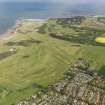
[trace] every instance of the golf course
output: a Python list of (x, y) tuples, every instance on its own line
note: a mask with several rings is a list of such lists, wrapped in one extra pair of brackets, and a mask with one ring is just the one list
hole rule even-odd
[(41, 90), (46, 89), (51, 85), (62, 79), (72, 64), (79, 58), (83, 58), (88, 61), (90, 65), (90, 69), (94, 72), (96, 72), (100, 75), (105, 76), (105, 17), (99, 17), (89, 16), (85, 17), (81, 16), (76, 16), (78, 17), (64, 18), (54, 18), (41, 21), (29, 20), (21, 20), (21, 24), (15, 29), (15, 32), (7, 33), (10, 34), (0, 39), (0, 105), (13, 105), (40, 91)]

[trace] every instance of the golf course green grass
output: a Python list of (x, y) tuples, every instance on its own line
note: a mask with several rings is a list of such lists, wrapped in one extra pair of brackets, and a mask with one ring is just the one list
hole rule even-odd
[(54, 39), (47, 35), (42, 35), (34, 32), (26, 35), (19, 35), (15, 36), (8, 41), (2, 44), (1, 47), (1, 54), (8, 52), (11, 47), (14, 46), (16, 47), (16, 52), (15, 54), (11, 54), (10, 56), (2, 58), (0, 61), (0, 86), (2, 91), (1, 91), (0, 95), (1, 99), (0, 100), (0, 104), (5, 105), (10, 105), (19, 101), (19, 100), (29, 96), (33, 93), (41, 89), (46, 88), (47, 88), (47, 86), (53, 83), (63, 77), (63, 75), (69, 67), (72, 62), (76, 59), (75, 55), (78, 51), (81, 48), (73, 46), (68, 42), (63, 41)]
[[(98, 35), (91, 30), (86, 28), (84, 29), (67, 26), (63, 27), (62, 25), (56, 23), (56, 20), (48, 20), (48, 23), (45, 23), (40, 29), (41, 32), (37, 32), (36, 29), (38, 28), (34, 22), (25, 22), (22, 26), (17, 29), (17, 33), (11, 38), (0, 44), (0, 105), (11, 105), (17, 103), (21, 100), (25, 99), (25, 98), (30, 96), (34, 93), (46, 88), (60, 79), (63, 78), (65, 72), (69, 69), (70, 65), (74, 63), (77, 58), (82, 57), (85, 59), (89, 61), (92, 69), (93, 70), (99, 71), (104, 64), (105, 66), (105, 56), (104, 51), (105, 53), (105, 47), (103, 46), (98, 46), (94, 44), (96, 44), (95, 39)], [(11, 52), (10, 49), (15, 47), (16, 52)], [(97, 33), (99, 33), (103, 34), (105, 32), (101, 32), (96, 30)], [(51, 36), (52, 33), (56, 34), (56, 36)]]

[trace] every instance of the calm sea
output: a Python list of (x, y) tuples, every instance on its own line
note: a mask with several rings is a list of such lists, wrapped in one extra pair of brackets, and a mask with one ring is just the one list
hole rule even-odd
[(57, 3), (43, 2), (39, 2), (23, 3), (24, 2), (18, 3), (20, 2), (16, 3), (11, 2), (7, 3), (0, 3), (0, 34), (4, 33), (5, 31), (14, 25), (17, 19), (28, 18), (45, 19), (45, 18), (54, 17), (69, 17), (75, 15), (104, 15), (105, 13), (105, 8), (103, 9), (99, 9), (101, 8), (96, 6), (96, 5), (88, 3), (82, 4), (75, 4)]

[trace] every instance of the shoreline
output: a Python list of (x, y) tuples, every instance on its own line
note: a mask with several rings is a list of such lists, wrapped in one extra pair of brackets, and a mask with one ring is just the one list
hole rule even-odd
[(17, 28), (19, 28), (21, 24), (21, 20), (16, 20), (15, 24), (10, 28), (8, 30), (7, 29), (5, 33), (4, 31), (4, 33), (0, 35), (0, 41), (2, 39), (6, 39), (13, 35), (14, 36)]
[(47, 20), (49, 19), (17, 19), (15, 22), (15, 24), (5, 32), (4, 33), (0, 35), (0, 43), (1, 41), (1, 40), (5, 40), (9, 39), (14, 36), (15, 36), (16, 33), (18, 28), (21, 27), (23, 21), (34, 21), (43, 23)]
[[(36, 22), (34, 21), (44, 23), (46, 21), (50, 19), (54, 19), (61, 18), (61, 19), (66, 17), (57, 17), (53, 18), (49, 17), (45, 19), (39, 19), (31, 18), (17, 19), (14, 23), (14, 25), (7, 30), (2, 34), (0, 34), (0, 43), (2, 39), (3, 40), (8, 39), (10, 38), (14, 36), (15, 36), (17, 28), (19, 28), (22, 24), (23, 21), (32, 21)], [(105, 15), (90, 15), (88, 16), (97, 17), (105, 17)], [(69, 16), (71, 17), (67, 17), (67, 18), (74, 17), (76, 16)], [(79, 15), (82, 16), (84, 15)], [(86, 17), (86, 16), (85, 15), (85, 17)]]

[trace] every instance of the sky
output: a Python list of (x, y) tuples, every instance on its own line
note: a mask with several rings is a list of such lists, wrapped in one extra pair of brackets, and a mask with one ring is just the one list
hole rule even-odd
[(82, 4), (80, 5), (84, 4), (82, 5), (87, 4), (91, 4), (96, 7), (99, 8), (103, 9), (102, 8), (104, 7), (105, 9), (105, 0), (0, 0), (0, 2), (46, 2), (59, 3), (65, 4), (70, 6), (71, 5)]
[[(105, 10), (105, 0), (0, 0), (0, 2), (52, 2), (52, 3), (61, 3), (64, 4), (64, 5), (61, 6), (60, 8), (63, 8), (63, 9), (66, 8), (68, 6), (72, 5), (73, 6), (74, 5), (80, 4), (80, 5), (90, 4), (90, 5), (93, 5), (93, 7), (97, 8), (98, 10), (100, 10), (100, 11), (104, 9)], [(66, 4), (66, 5), (65, 5)]]
[(18, 2), (22, 1), (21, 2), (23, 1), (26, 2), (31, 2), (29, 1), (34, 2), (45, 2), (43, 1), (47, 2), (45, 1), (52, 2), (57, 2), (70, 3), (85, 3), (89, 2), (100, 3), (105, 3), (105, 0), (0, 0), (0, 2), (9, 1)]
[(70, 6), (71, 5), (82, 4), (80, 5), (84, 4), (82, 5), (87, 4), (91, 4), (96, 7), (100, 9), (101, 7), (101, 9), (104, 8), (105, 8), (105, 0), (0, 0), (0, 2), (46, 2), (59, 3), (65, 4)]

